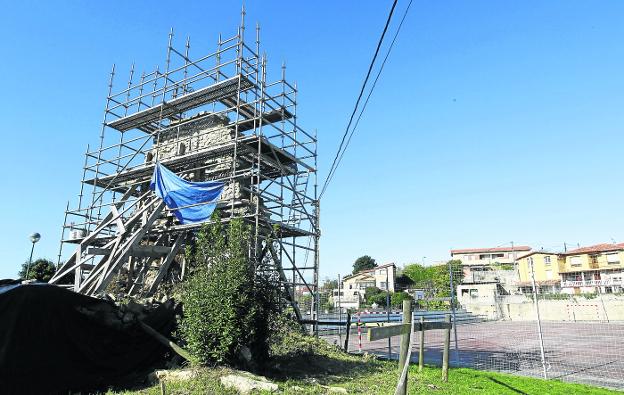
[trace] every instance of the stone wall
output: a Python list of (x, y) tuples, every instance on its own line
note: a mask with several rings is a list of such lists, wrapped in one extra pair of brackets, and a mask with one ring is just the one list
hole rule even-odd
[[(175, 122), (170, 129), (161, 133), (154, 140), (153, 145), (147, 156), (147, 161), (149, 162), (157, 159), (161, 161), (172, 158), (189, 154), (212, 147), (231, 143), (235, 137), (235, 129), (229, 125), (230, 121), (225, 115), (207, 115), (203, 111), (190, 119), (185, 119), (177, 128)], [(231, 211), (230, 206), (227, 202), (235, 201), (244, 203), (234, 209), (234, 215), (242, 215), (256, 212), (257, 197), (252, 199), (248, 191), (251, 181), (247, 178), (233, 181), (226, 184), (219, 200), (225, 201), (224, 208), (227, 212)], [(221, 179), (230, 175), (233, 165), (233, 158), (231, 152), (221, 156), (205, 159), (200, 165), (205, 168), (196, 171), (188, 176), (188, 181), (207, 181), (217, 179)], [(239, 160), (236, 166), (237, 170), (249, 165), (245, 162)], [(261, 212), (264, 207), (260, 198)]]
[[(616, 295), (602, 295), (592, 299), (586, 299), (582, 297), (572, 297), (566, 300), (539, 300), (540, 318), (545, 321), (624, 321), (624, 296)], [(462, 304), (463, 308), (474, 314), (485, 316), (491, 319), (497, 319), (513, 321), (530, 321), (535, 320), (535, 307), (532, 300), (522, 295), (503, 296), (494, 303), (472, 303)]]

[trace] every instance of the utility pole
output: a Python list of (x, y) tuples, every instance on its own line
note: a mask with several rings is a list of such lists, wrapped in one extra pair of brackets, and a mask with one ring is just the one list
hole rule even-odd
[(542, 364), (543, 368), (543, 373), (544, 379), (548, 379), (546, 367), (545, 355), (544, 348), (543, 338), (541, 325), (541, 321), (539, 308), (538, 295), (536, 283), (534, 270), (533, 259), (529, 257), (530, 266), (531, 270), (532, 284), (533, 294), (534, 298), (538, 332), (540, 345), (541, 359)]
[[(387, 318), (387, 322), (390, 323), (390, 301), (389, 286), (389, 282), (388, 267), (386, 267), (386, 306)], [(391, 337), (388, 337), (388, 360), (392, 359), (391, 358)]]

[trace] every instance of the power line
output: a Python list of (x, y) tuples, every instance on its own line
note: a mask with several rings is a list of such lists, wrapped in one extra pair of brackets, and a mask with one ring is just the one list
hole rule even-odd
[(393, 14), (395, 8), (397, 4), (398, 0), (394, 0), (381, 36), (379, 40), (373, 57), (370, 64), (359, 94), (345, 131), (342, 137), (338, 150), (330, 168), (330, 170), (322, 188), (319, 198), (320, 199), (324, 193), (327, 187), (330, 174), (334, 171), (334, 167), (337, 162), (344, 143), (358, 108), (360, 101), (362, 97), (375, 62), (382, 44)]
[(352, 137), (359, 124), (361, 118), (366, 108), (370, 98), (375, 88), (380, 76), (383, 71), (386, 62), (391, 52), (411, 5), (413, 0), (410, 1), (404, 12), (403, 16), (398, 26), (392, 41), (388, 48), (387, 52), (369, 92), (360, 112), (353, 128), (350, 133), (345, 145), (333, 170), (328, 176), (327, 184), (329, 184), (333, 178), (335, 174), (336, 170), (340, 164), (345, 153), (350, 143)]

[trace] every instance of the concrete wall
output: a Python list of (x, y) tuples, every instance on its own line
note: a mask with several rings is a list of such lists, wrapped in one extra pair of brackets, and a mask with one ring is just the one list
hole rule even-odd
[[(541, 319), (547, 321), (624, 321), (624, 296), (603, 295), (593, 299), (587, 299), (579, 297), (574, 297), (567, 300), (539, 300), (539, 306)], [(468, 303), (461, 306), (473, 314), (485, 316), (490, 319), (496, 319), (514, 321), (527, 321), (536, 320), (535, 307), (532, 300), (522, 295), (512, 295), (499, 298), (495, 303)]]

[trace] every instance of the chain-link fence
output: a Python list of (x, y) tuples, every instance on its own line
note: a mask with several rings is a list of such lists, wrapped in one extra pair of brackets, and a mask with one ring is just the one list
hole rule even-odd
[[(449, 277), (426, 288), (413, 288), (406, 291), (416, 299), (413, 320), (442, 321), (447, 313), (452, 316), (454, 325), (451, 337), (451, 367), (464, 367), (596, 385), (624, 390), (624, 294), (595, 293), (567, 294), (561, 291), (550, 293), (535, 283), (522, 287), (514, 273), (515, 269), (494, 270), (472, 273), (464, 265), (445, 265)], [(384, 306), (375, 308), (361, 306), (350, 310), (351, 325), (348, 342), (348, 352), (366, 352), (385, 357), (398, 358), (399, 338), (369, 342), (366, 337), (367, 327), (383, 325), (388, 321), (398, 323), (402, 318), (401, 312), (391, 308), (389, 315)], [(331, 342), (343, 346), (346, 338), (347, 315), (336, 308), (335, 291), (325, 293), (325, 309), (321, 309), (321, 320), (328, 324), (334, 321), (336, 325), (322, 325), (319, 334)], [(426, 364), (441, 365), (443, 339), (440, 331), (426, 332), (424, 360)], [(415, 363), (418, 359), (418, 353), (414, 351), (412, 359)]]

